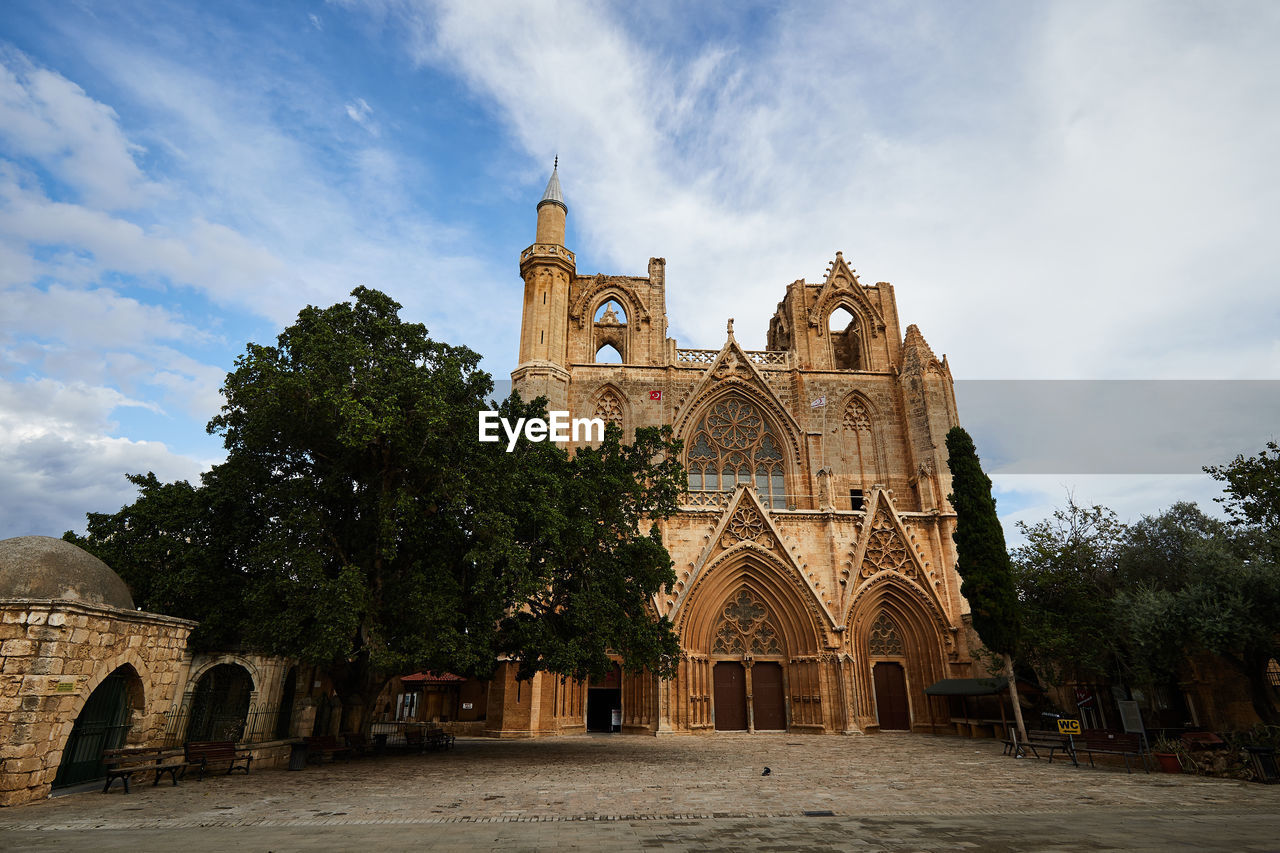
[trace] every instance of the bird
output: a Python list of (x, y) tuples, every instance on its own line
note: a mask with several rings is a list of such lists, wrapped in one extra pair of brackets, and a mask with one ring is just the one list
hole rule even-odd
[(763, 771), (761, 775), (763, 776), (767, 776), (771, 775), (771, 770), (770, 768), (766, 766)]

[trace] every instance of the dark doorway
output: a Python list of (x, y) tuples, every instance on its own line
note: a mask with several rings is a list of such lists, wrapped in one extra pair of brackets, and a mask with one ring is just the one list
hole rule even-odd
[(283, 684), (281, 698), (276, 720), (275, 735), (277, 739), (285, 739), (291, 736), (293, 706), (296, 696), (297, 668), (292, 666), (288, 671)]
[(253, 687), (252, 680), (247, 670), (236, 664), (219, 664), (206, 671), (199, 680), (195, 688), (186, 740), (195, 741), (228, 740), (238, 742), (243, 736)]
[(62, 759), (53, 786), (57, 788), (97, 779), (104, 775), (103, 755), (106, 750), (122, 748), (128, 730), (127, 675), (132, 668), (122, 667), (109, 675), (91, 694), (77, 718), (64, 750)]
[(621, 671), (618, 665), (614, 664), (610, 672), (602, 679), (595, 681), (588, 687), (586, 709), (586, 727), (589, 732), (612, 732), (620, 730), (622, 705), (621, 696)]
[(874, 680), (879, 723), (882, 730), (910, 730), (910, 716), (903, 668), (899, 663), (879, 662), (874, 665)]
[(719, 731), (742, 731), (747, 729), (746, 697), (745, 688), (745, 669), (740, 662), (722, 661), (715, 664), (713, 672), (714, 684), (714, 709), (715, 729)]
[(786, 730), (782, 668), (779, 663), (762, 662), (752, 665), (752, 698), (755, 730)]

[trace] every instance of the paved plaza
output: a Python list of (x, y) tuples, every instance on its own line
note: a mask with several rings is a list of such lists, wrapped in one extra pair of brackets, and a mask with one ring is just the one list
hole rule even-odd
[(778, 734), (704, 737), (577, 736), (531, 741), (460, 739), (454, 751), (364, 759), (300, 771), (272, 770), (134, 788), (132, 794), (84, 792), (0, 811), (0, 850), (252, 851), (425, 850), (1011, 850), (1150, 849), (1280, 850), (1280, 786), (1154, 773), (1004, 757), (995, 741), (912, 735), (825, 737)]

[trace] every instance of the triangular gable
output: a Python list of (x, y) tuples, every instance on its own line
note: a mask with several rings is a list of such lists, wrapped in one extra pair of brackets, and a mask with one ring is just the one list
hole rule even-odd
[(809, 313), (809, 325), (818, 327), (820, 336), (826, 328), (826, 319), (833, 309), (832, 304), (845, 297), (849, 298), (862, 312), (868, 324), (870, 333), (874, 337), (886, 328), (882, 314), (866, 295), (854, 271), (844, 260), (841, 252), (837, 252), (824, 282), (823, 288)]
[(894, 508), (888, 493), (882, 489), (873, 489), (865, 508), (865, 517), (851, 563), (855, 581), (850, 585), (856, 588), (872, 577), (886, 571), (893, 572), (932, 592), (930, 573), (912, 537)]
[(673, 603), (668, 614), (674, 619), (689, 592), (708, 567), (718, 563), (727, 552), (753, 550), (770, 555), (788, 571), (793, 574), (793, 581), (802, 582), (814, 596), (810, 604), (817, 603), (830, 621), (831, 611), (830, 602), (824, 602), (822, 593), (812, 578), (808, 578), (783, 543), (782, 535), (774, 523), (771, 515), (752, 488), (746, 485), (738, 485), (708, 538), (707, 545), (689, 570), (681, 574), (668, 597)]
[(794, 417), (766, 381), (762, 372), (735, 340), (731, 327), (726, 342), (699, 381), (680, 403), (673, 427), (677, 437), (683, 437), (689, 426), (693, 414), (709, 396), (727, 388), (745, 392), (763, 406), (779, 421), (793, 450), (793, 461), (799, 463), (801, 453), (800, 440), (803, 431)]

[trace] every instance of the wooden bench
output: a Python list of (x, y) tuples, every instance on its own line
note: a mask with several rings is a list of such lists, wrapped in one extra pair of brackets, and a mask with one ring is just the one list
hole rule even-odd
[(1134, 758), (1140, 761), (1145, 772), (1150, 772), (1147, 765), (1146, 754), (1143, 750), (1141, 736), (1135, 733), (1123, 733), (1092, 729), (1094, 730), (1084, 730), (1076, 740), (1076, 752), (1084, 752), (1089, 754), (1091, 766), (1095, 766), (1093, 760), (1093, 753), (1101, 754), (1118, 755), (1124, 759), (1126, 771), (1131, 773), (1129, 759)]
[(308, 760), (320, 763), (327, 761), (332, 762), (339, 758), (349, 760), (354, 754), (354, 750), (344, 743), (340, 743), (335, 735), (304, 737), (308, 752)]
[(354, 754), (361, 757), (373, 753), (374, 749), (364, 734), (358, 733), (344, 733), (342, 736), (347, 746), (352, 749)]
[(227, 775), (238, 768), (248, 774), (253, 757), (251, 751), (237, 748), (233, 741), (206, 741), (204, 742), (189, 742), (184, 746), (187, 764), (200, 768), (198, 780), (202, 780), (210, 765), (227, 763)]
[(429, 727), (424, 731), (425, 744), (428, 749), (436, 750), (452, 748), (455, 740), (455, 736), (437, 727)]
[(181, 751), (157, 747), (109, 749), (104, 753), (106, 772), (106, 780), (102, 793), (107, 793), (116, 780), (120, 780), (127, 795), (130, 790), (130, 780), (134, 774), (143, 775), (154, 772), (153, 787), (157, 785), (164, 774), (168, 773), (175, 787), (180, 775), (184, 775), (188, 764), (182, 757)]

